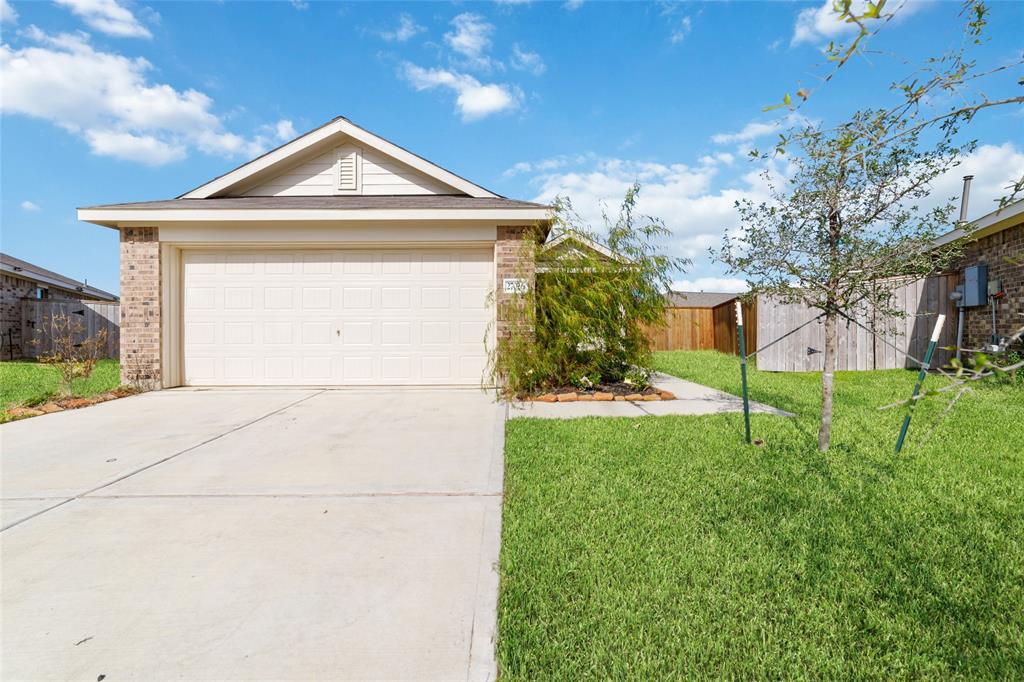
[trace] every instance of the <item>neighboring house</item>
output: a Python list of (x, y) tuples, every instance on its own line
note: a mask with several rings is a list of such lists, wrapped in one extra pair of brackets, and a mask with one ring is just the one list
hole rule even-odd
[(543, 245), (540, 251), (537, 267), (538, 272), (542, 272), (546, 269), (550, 269), (558, 260), (570, 257), (580, 258), (589, 257), (595, 260), (609, 262), (615, 260), (621, 262), (628, 261), (621, 255), (615, 253), (605, 245), (576, 232), (567, 231), (557, 235), (549, 235), (549, 239)]
[[(1007, 337), (1024, 325), (1024, 199), (1019, 199), (970, 223), (967, 230), (957, 228), (936, 240), (937, 245), (946, 244), (969, 233), (971, 237), (964, 250), (964, 256), (958, 266), (961, 284), (966, 286), (966, 270), (972, 266), (984, 265), (987, 282), (980, 282), (980, 304), (964, 307), (965, 318), (962, 347), (978, 350), (991, 343), (993, 331), (993, 302), (995, 315), (995, 328), (997, 337)], [(989, 298), (989, 284), (994, 294), (1001, 289), (1002, 294)], [(973, 304), (979, 301), (966, 299)]]
[(72, 300), (117, 301), (118, 296), (9, 255), (0, 253), (0, 277), (2, 281), (0, 294), (0, 359), (20, 358), (25, 356), (26, 344), (33, 339), (22, 338), (22, 301), (54, 299)]
[(505, 279), (532, 278), (533, 264), (521, 262), (529, 251), (519, 245), (550, 217), (548, 206), (503, 198), (340, 117), (172, 200), (98, 206), (79, 209), (79, 219), (121, 231), (122, 378), (156, 387), (187, 385), (322, 385), (425, 384), (480, 385), (495, 335), (508, 334), (505, 310), (523, 284)]
[[(724, 353), (739, 354), (735, 302), (741, 294), (716, 292), (673, 292), (666, 294), (666, 323), (664, 327), (653, 329), (650, 334), (655, 350), (717, 350)], [(745, 344), (748, 353), (756, 349), (757, 340), (756, 303), (752, 301), (743, 304), (745, 323)]]
[(736, 293), (704, 292), (682, 292), (672, 291), (666, 297), (666, 306), (670, 308), (704, 308), (711, 309), (734, 300), (740, 295)]

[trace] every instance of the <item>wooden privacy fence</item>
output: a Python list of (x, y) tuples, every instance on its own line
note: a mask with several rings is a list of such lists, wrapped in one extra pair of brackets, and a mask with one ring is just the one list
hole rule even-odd
[[(946, 365), (955, 353), (941, 348), (956, 344), (957, 309), (949, 297), (958, 282), (958, 274), (945, 274), (907, 282), (895, 289), (893, 304), (907, 315), (901, 319), (880, 320), (873, 311), (863, 311), (854, 318), (864, 326), (878, 330), (891, 345), (859, 326), (840, 318), (838, 328), (837, 370), (858, 370), (916, 368), (923, 357), (938, 314), (942, 313), (947, 316), (932, 363), (932, 367)], [(819, 371), (823, 370), (824, 324), (821, 318), (780, 342), (758, 353), (756, 359), (757, 369), (771, 371)], [(798, 304), (787, 304), (764, 297), (758, 297), (757, 337), (762, 344), (767, 344), (819, 315), (821, 311)]]
[[(739, 355), (737, 320), (735, 312), (735, 299), (712, 308), (714, 324), (714, 348), (720, 352)], [(758, 310), (756, 300), (742, 303), (742, 308), (744, 320), (744, 337), (746, 352), (751, 353), (756, 350), (758, 341), (757, 330), (757, 318)]]
[(654, 350), (694, 350), (711, 349), (715, 347), (715, 334), (712, 308), (688, 308), (666, 307), (665, 312), (666, 326), (650, 329), (648, 333), (652, 341)]
[(37, 357), (45, 354), (52, 349), (53, 318), (62, 314), (78, 316), (83, 325), (82, 340), (95, 335), (101, 330), (106, 330), (106, 344), (104, 357), (115, 358), (119, 357), (119, 304), (110, 302), (52, 299), (22, 300), (21, 322), (23, 345), (23, 356), (28, 357)]
[[(652, 328), (648, 331), (655, 351), (673, 350), (718, 350), (724, 353), (738, 354), (738, 343), (734, 299), (713, 307), (665, 307), (665, 327)], [(743, 305), (745, 321), (745, 339), (748, 352), (752, 352), (757, 343), (756, 302), (752, 302)]]

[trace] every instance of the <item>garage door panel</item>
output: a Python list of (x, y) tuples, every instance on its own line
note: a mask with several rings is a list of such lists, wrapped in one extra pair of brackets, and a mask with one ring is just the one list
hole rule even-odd
[(486, 361), (484, 336), (489, 333), (493, 313), (488, 298), (494, 281), (491, 249), (402, 249), (381, 251), (302, 250), (288, 251), (184, 251), (184, 330), (185, 382), (194, 385), (479, 384)]

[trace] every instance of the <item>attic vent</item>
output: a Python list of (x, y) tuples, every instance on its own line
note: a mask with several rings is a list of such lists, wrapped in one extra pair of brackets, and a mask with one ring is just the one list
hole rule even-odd
[(337, 189), (341, 192), (358, 192), (360, 188), (361, 155), (360, 150), (352, 148), (340, 149), (338, 153), (338, 180)]

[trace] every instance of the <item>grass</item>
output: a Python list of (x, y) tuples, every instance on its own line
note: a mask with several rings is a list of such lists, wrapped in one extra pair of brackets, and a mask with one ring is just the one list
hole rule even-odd
[[(899, 458), (892, 451), (902, 413), (875, 408), (909, 395), (915, 375), (905, 371), (838, 373), (833, 448), (825, 456), (815, 451), (821, 376), (813, 374), (775, 374), (753, 370), (750, 378), (752, 397), (795, 413), (794, 419), (754, 414), (753, 431), (764, 447), (744, 446), (741, 415), (553, 421), (518, 419), (508, 423), (498, 651), (501, 675), (512, 680), (563, 679), (793, 678), (806, 679), (1024, 679), (1024, 390), (1014, 386), (985, 387), (966, 397), (926, 444), (920, 442), (941, 409), (925, 403), (915, 414), (910, 440)], [(740, 390), (737, 358), (710, 352), (672, 352), (658, 355), (659, 370), (733, 392)]]
[[(44, 402), (57, 393), (60, 382), (60, 376), (56, 367), (29, 360), (0, 362), (0, 410), (6, 411), (12, 407), (20, 405), (32, 405)], [(73, 386), (74, 396), (86, 397), (110, 391), (119, 386), (119, 364), (117, 360), (108, 359), (99, 361), (91, 376), (86, 379), (75, 379)]]

